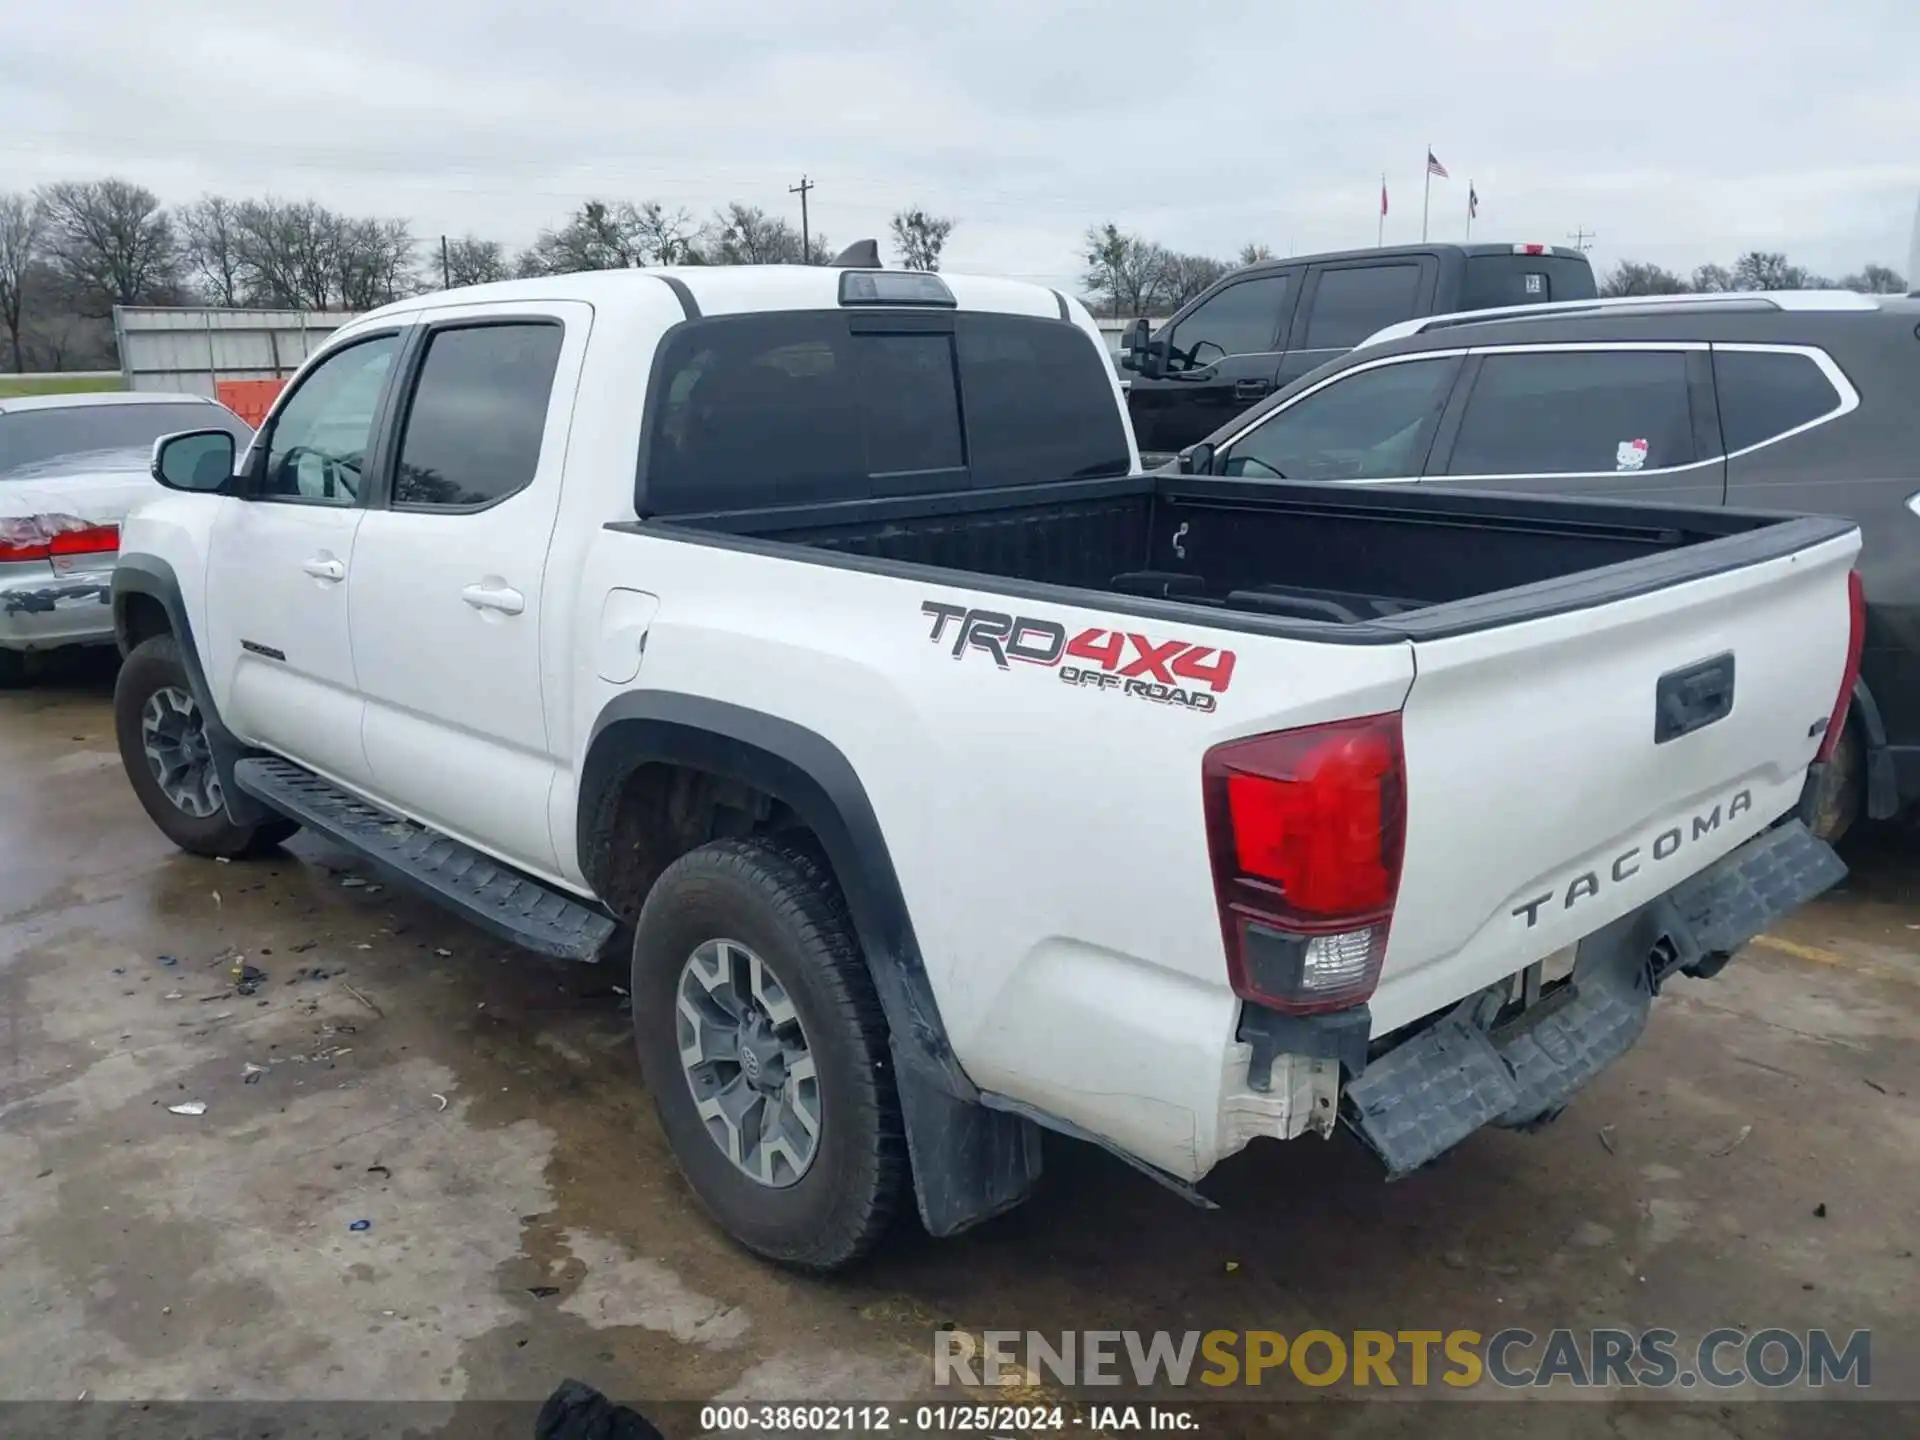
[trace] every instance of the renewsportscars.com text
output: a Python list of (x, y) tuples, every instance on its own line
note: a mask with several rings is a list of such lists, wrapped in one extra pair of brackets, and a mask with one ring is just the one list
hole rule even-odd
[(1871, 1332), (1725, 1328), (1686, 1343), (1670, 1329), (1555, 1329), (1544, 1334), (1513, 1327), (1486, 1334), (1471, 1330), (1309, 1330), (1290, 1335), (1275, 1331), (982, 1331), (940, 1331), (933, 1334), (933, 1379), (938, 1386), (1006, 1385), (1267, 1387), (1288, 1385), (1417, 1388), (1439, 1385), (1463, 1390), (1486, 1381), (1508, 1390), (1556, 1386), (1641, 1388), (1840, 1387), (1862, 1392), (1872, 1384)]

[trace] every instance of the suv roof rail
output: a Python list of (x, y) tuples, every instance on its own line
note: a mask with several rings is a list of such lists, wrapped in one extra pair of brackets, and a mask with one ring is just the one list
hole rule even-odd
[(1879, 308), (1877, 298), (1844, 290), (1690, 292), (1677, 294), (1612, 297), (1492, 308), (1427, 316), (1396, 323), (1368, 336), (1357, 349), (1441, 329), (1520, 318), (1543, 318), (1584, 314), (1615, 314), (1654, 310), (1679, 313), (1759, 310), (1812, 312), (1870, 311)]

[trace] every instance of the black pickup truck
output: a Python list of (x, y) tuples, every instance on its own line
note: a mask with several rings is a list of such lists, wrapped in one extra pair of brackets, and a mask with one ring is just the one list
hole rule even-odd
[(1389, 325), (1427, 315), (1591, 298), (1598, 292), (1588, 258), (1579, 250), (1538, 244), (1432, 244), (1289, 257), (1235, 270), (1183, 307), (1149, 339), (1147, 321), (1136, 321), (1119, 363), (1132, 374), (1128, 406), (1140, 451), (1155, 455), (1169, 454), (1205, 438), (1245, 409)]

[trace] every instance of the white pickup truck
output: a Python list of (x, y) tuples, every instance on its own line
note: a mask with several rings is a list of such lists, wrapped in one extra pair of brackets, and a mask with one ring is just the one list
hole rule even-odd
[(1631, 1044), (1670, 974), (1710, 975), (1750, 936), (1845, 873), (1792, 813), (1858, 663), (1857, 531), (1844, 521), (1457, 493), (1414, 493), (1141, 473), (1114, 374), (1086, 310), (1049, 289), (991, 279), (834, 268), (712, 268), (559, 276), (418, 297), (354, 320), (302, 369), (242, 456), (225, 430), (170, 436), (154, 448), (163, 495), (128, 519), (113, 583), (119, 743), (133, 788), (158, 827), (191, 853), (240, 858), (307, 826), (536, 952), (590, 962), (630, 945), (638, 1056), (690, 1188), (727, 1231), (766, 1257), (821, 1270), (859, 1257), (907, 1203), (941, 1236), (1018, 1204), (1039, 1175), (1043, 1128), (1098, 1141), (1182, 1192), (1251, 1140), (1351, 1126), (1401, 1175), (1486, 1125), (1531, 1126)]

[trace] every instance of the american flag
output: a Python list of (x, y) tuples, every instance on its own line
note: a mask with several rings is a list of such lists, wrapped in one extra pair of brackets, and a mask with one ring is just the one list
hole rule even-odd
[(1430, 149), (1427, 156), (1427, 173), (1442, 178), (1450, 178), (1449, 173), (1444, 166), (1435, 156)]

